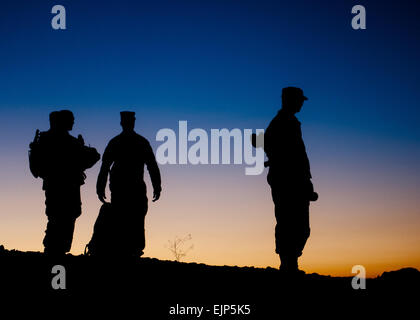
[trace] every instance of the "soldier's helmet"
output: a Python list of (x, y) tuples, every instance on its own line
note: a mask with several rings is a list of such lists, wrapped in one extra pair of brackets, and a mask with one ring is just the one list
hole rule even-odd
[(50, 129), (54, 130), (59, 128), (59, 113), (58, 111), (54, 111), (49, 114)]
[(135, 120), (136, 120), (135, 116), (135, 112), (129, 111), (122, 111), (121, 113), (120, 111), (121, 121), (121, 126), (124, 128), (134, 128)]
[(62, 128), (69, 131), (73, 129), (74, 121), (74, 116), (71, 110), (61, 110), (59, 113), (59, 121)]
[(129, 111), (124, 111), (120, 112), (121, 119), (122, 121), (125, 120), (135, 120), (135, 112)]
[(286, 101), (303, 101), (308, 100), (308, 99), (304, 94), (302, 89), (297, 87), (286, 87), (282, 89), (282, 99)]

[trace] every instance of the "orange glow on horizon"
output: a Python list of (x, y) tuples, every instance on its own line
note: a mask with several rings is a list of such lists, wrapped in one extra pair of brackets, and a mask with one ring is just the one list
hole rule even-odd
[[(240, 168), (227, 176), (223, 168), (210, 167), (206, 170), (197, 168), (180, 169), (176, 167), (162, 167), (162, 175), (164, 180), (162, 198), (156, 203), (150, 202), (146, 223), (146, 256), (167, 260), (173, 259), (166, 244), (176, 236), (193, 235), (189, 243), (195, 245), (183, 261), (220, 265), (231, 265), (279, 268), (279, 260), (274, 251), (274, 214), (269, 187), (265, 180), (265, 175), (254, 177), (245, 176)], [(317, 188), (321, 196), (319, 201), (311, 204), (311, 234), (300, 262), (300, 267), (308, 273), (314, 272), (336, 276), (351, 276), (352, 266), (358, 264), (365, 265), (368, 277), (374, 277), (388, 271), (408, 267), (420, 268), (420, 237), (418, 230), (420, 223), (420, 212), (414, 203), (408, 203), (403, 207), (384, 197), (383, 202), (372, 203), (366, 199), (373, 196), (367, 189), (361, 188), (351, 193), (329, 189), (319, 183)], [(41, 182), (28, 177), (26, 187), (21, 189), (12, 186), (1, 191), (9, 199), (1, 204), (0, 216), (2, 223), (0, 227), (1, 242), (6, 248), (33, 251), (42, 251), (42, 241), (47, 220), (44, 213), (44, 196), (41, 190)], [(89, 173), (88, 181), (82, 188), (83, 214), (77, 221), (71, 254), (81, 254), (90, 238), (100, 205), (94, 192), (96, 169)], [(184, 183), (179, 184), (176, 178), (184, 169)], [(405, 211), (395, 213), (398, 208)]]

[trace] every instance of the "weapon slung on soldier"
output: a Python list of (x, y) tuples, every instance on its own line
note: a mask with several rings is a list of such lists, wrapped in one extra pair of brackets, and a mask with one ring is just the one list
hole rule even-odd
[(33, 140), (30, 144), (29, 146), (31, 150), (39, 141), (40, 133), (40, 131), (41, 130), (37, 129)]

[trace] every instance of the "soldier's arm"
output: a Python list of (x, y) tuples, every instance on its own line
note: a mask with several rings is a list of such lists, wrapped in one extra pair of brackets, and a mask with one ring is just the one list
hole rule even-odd
[(162, 188), (161, 187), (161, 177), (159, 168), (155, 158), (155, 156), (151, 147), (149, 143), (147, 141), (146, 152), (146, 165), (150, 175), (154, 191), (153, 198), (153, 202), (157, 201), (159, 199)]
[(276, 150), (279, 147), (280, 143), (278, 134), (278, 130), (277, 125), (275, 119), (273, 119), (265, 131), (264, 136), (264, 150), (269, 160), (273, 161)]
[(106, 186), (109, 172), (112, 164), (113, 163), (112, 156), (112, 149), (109, 144), (106, 148), (102, 159), (102, 163), (100, 171), (98, 177), (96, 187), (97, 194), (100, 201), (104, 203), (106, 198), (105, 191)]

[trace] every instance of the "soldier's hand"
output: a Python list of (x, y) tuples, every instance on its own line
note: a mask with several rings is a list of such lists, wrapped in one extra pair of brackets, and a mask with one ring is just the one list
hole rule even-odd
[(152, 200), (153, 202), (157, 201), (160, 197), (161, 191), (154, 191), (153, 196), (153, 200)]
[(317, 201), (319, 196), (317, 192), (313, 192), (310, 198), (310, 201)]

